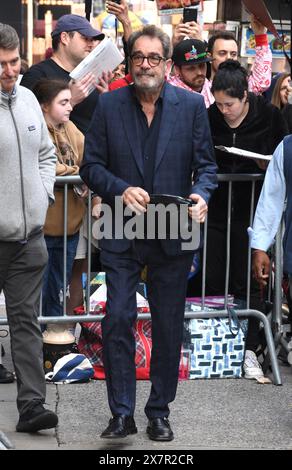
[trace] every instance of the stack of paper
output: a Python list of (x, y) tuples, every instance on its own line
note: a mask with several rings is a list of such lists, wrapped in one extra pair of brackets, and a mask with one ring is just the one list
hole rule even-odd
[[(70, 73), (70, 77), (75, 80), (80, 80), (85, 77), (88, 73), (92, 73), (95, 77), (97, 83), (103, 72), (113, 71), (124, 59), (123, 55), (121, 53), (117, 47), (110, 38), (105, 38), (96, 48), (92, 50), (86, 58)], [(93, 85), (88, 92), (91, 93), (95, 89)]]

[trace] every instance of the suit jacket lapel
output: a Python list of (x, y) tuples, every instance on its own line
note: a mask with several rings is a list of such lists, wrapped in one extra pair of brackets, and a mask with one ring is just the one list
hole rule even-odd
[(124, 96), (126, 97), (122, 100), (120, 109), (121, 113), (121, 117), (124, 124), (125, 131), (129, 144), (138, 167), (141, 174), (143, 177), (143, 160), (141, 148), (141, 144), (138, 138), (138, 132), (136, 118), (135, 106), (133, 102), (130, 90), (127, 90), (129, 94)]
[(159, 135), (159, 139), (157, 145), (155, 164), (155, 170), (157, 169), (165, 153), (168, 143), (173, 132), (173, 129), (177, 119), (178, 107), (179, 101), (177, 96), (173, 87), (166, 82), (163, 103), (163, 109), (161, 118), (161, 122)]
[[(157, 169), (165, 153), (169, 141), (173, 131), (173, 129), (177, 119), (179, 101), (174, 89), (176, 88), (165, 82), (165, 89), (163, 101), (163, 108), (159, 135), (159, 139), (157, 144), (155, 164), (155, 170)], [(120, 110), (121, 112), (121, 118), (124, 124), (125, 131), (129, 144), (138, 167), (141, 174), (143, 177), (143, 159), (141, 147), (141, 144), (138, 138), (138, 133), (135, 109), (130, 89), (127, 86), (127, 93), (125, 89), (125, 95), (122, 97)]]

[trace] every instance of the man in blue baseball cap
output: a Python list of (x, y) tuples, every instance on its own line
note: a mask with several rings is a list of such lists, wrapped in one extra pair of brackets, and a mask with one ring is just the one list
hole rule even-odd
[(89, 127), (90, 121), (96, 105), (99, 93), (107, 90), (107, 83), (104, 81), (96, 85), (96, 90), (89, 94), (89, 90), (95, 81), (93, 74), (90, 73), (81, 80), (76, 82), (71, 81), (69, 73), (105, 38), (104, 34), (93, 28), (88, 20), (81, 16), (73, 14), (67, 14), (59, 18), (51, 34), (53, 53), (52, 57), (32, 66), (24, 75), (21, 82), (21, 85), (33, 90), (34, 87), (41, 78), (56, 79), (70, 81), (70, 86), (72, 97), (71, 103), (73, 108), (70, 118), (83, 134)]

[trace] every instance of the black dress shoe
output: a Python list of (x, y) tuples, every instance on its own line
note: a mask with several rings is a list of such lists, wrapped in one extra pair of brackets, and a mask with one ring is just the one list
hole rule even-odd
[(123, 438), (131, 434), (137, 433), (137, 429), (134, 420), (132, 416), (118, 415), (120, 416), (115, 416), (111, 419), (110, 419), (108, 427), (103, 431), (100, 437), (103, 438)]
[(0, 384), (9, 383), (15, 382), (14, 381), (14, 377), (13, 373), (9, 371), (1, 364), (0, 365)]
[(58, 416), (53, 412), (44, 408), (42, 404), (37, 404), (25, 413), (20, 416), (19, 421), (16, 427), (16, 432), (25, 432), (32, 433), (36, 432), (40, 430), (53, 428), (57, 426), (58, 422)]
[(149, 419), (147, 430), (148, 437), (152, 440), (159, 441), (170, 441), (174, 439), (174, 435), (170, 425), (168, 419), (164, 417), (165, 418), (157, 418)]

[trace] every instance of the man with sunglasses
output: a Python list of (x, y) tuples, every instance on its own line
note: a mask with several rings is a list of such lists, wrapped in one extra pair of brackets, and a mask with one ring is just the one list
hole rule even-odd
[[(210, 196), (217, 185), (216, 166), (204, 100), (199, 94), (193, 94), (165, 82), (166, 71), (171, 62), (170, 38), (160, 29), (152, 25), (147, 26), (131, 35), (128, 42), (130, 71), (134, 84), (100, 96), (98, 104), (85, 140), (84, 162), (79, 173), (88, 186), (102, 197), (104, 203), (112, 208), (111, 221), (118, 229), (125, 228), (126, 218), (119, 224), (115, 210), (116, 203), (123, 204), (136, 214), (146, 214), (151, 194), (165, 194), (191, 198), (195, 205), (189, 209), (189, 216), (199, 223), (204, 221)], [(121, 235), (115, 233), (110, 237), (100, 239), (101, 262), (106, 273), (107, 291), (107, 313), (102, 321), (103, 353), (109, 404), (113, 416), (101, 438), (122, 438), (137, 432), (134, 417), (136, 395), (135, 356), (135, 342), (132, 328), (137, 317), (136, 292), (142, 269), (147, 264), (147, 290), (152, 319), (152, 353), (150, 370), (151, 390), (145, 409), (148, 420), (147, 434), (150, 439), (157, 441), (171, 441), (174, 436), (168, 419), (170, 402), (174, 401), (177, 386), (188, 274), (193, 260), (194, 249), (184, 249), (181, 239), (140, 237), (133, 240), (125, 233)]]

